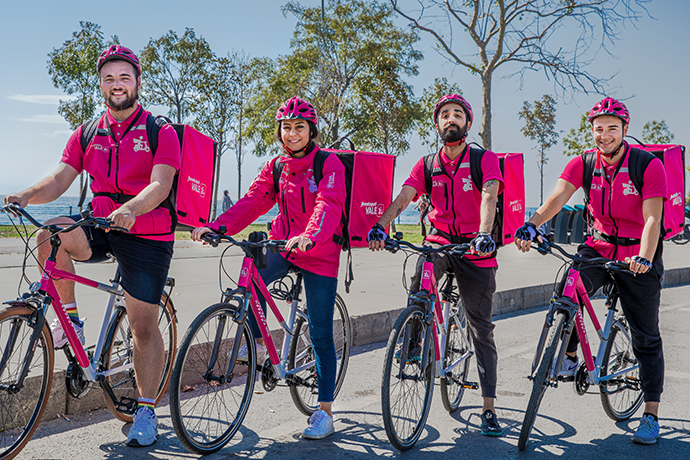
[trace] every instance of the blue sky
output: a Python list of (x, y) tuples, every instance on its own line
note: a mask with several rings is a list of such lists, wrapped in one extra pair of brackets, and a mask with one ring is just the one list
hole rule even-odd
[[(250, 55), (274, 57), (288, 53), (295, 20), (282, 15), (280, 8), (285, 2), (272, 0), (238, 1), (137, 1), (103, 2), (83, 1), (43, 2), (13, 2), (3, 6), (3, 26), (0, 30), (3, 47), (3, 71), (0, 75), (0, 135), (4, 165), (0, 170), (0, 192), (4, 194), (25, 188), (51, 172), (56, 167), (70, 131), (69, 126), (57, 112), (57, 101), (66, 95), (52, 85), (46, 69), (47, 54), (72, 36), (82, 20), (98, 23), (106, 36), (118, 35), (122, 43), (139, 52), (151, 38), (157, 38), (172, 29), (181, 34), (187, 26), (206, 39), (218, 55), (233, 50), (243, 50)], [(601, 76), (616, 75), (610, 85), (610, 95), (623, 98), (632, 113), (631, 134), (639, 137), (645, 121), (664, 119), (680, 144), (688, 144), (690, 95), (687, 86), (689, 29), (686, 24), (690, 3), (683, 0), (653, 0), (648, 6), (655, 19), (645, 18), (621, 31), (622, 39), (612, 49), (615, 59), (600, 51), (590, 71)], [(500, 78), (518, 69), (513, 66), (496, 75), (493, 84), (493, 149), (498, 152), (524, 152), (528, 206), (537, 206), (539, 197), (539, 180), (534, 145), (519, 132), (523, 122), (517, 116), (524, 100), (535, 101), (546, 93), (554, 94), (553, 85), (538, 73), (528, 74), (521, 89), (516, 79)], [(481, 109), (481, 89), (479, 80), (463, 69), (454, 67), (433, 51), (433, 44), (428, 36), (422, 35), (417, 47), (426, 55), (420, 63), (420, 75), (411, 81), (419, 94), (438, 75), (460, 84), (479, 121)], [(565, 134), (601, 96), (580, 94), (572, 98), (558, 100), (557, 127)], [(550, 191), (567, 160), (560, 143), (548, 152), (549, 161), (545, 169), (545, 195)], [(426, 152), (412, 135), (411, 150), (399, 159), (396, 181), (399, 187), (417, 159)], [(237, 187), (236, 168), (232, 151), (223, 156), (220, 187), (229, 189), (234, 199)], [(244, 191), (265, 159), (247, 156), (243, 170)], [(479, 122), (470, 130), (470, 140), (478, 141)], [(302, 0), (303, 5), (320, 6), (320, 0)], [(67, 194), (78, 195), (74, 186)], [(566, 42), (568, 33), (560, 34)]]

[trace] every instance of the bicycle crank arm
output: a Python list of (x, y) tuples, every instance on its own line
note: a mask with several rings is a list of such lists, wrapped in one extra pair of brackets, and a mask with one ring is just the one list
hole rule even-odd
[[(623, 379), (613, 379), (608, 381), (600, 386), (603, 393), (610, 395), (629, 389), (636, 391), (640, 391), (640, 380), (632, 377), (627, 377)], [(609, 390), (608, 387), (610, 385), (623, 385), (618, 387), (613, 390)]]

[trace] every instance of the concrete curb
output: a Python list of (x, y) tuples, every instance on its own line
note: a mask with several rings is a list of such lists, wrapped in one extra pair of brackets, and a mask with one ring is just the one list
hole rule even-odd
[[(61, 370), (54, 373), (50, 398), (42, 420), (49, 420), (63, 414), (70, 414), (98, 409), (105, 407), (103, 392), (96, 384), (83, 398), (77, 400), (67, 394), (65, 386), (65, 373)], [(493, 296), (493, 316), (499, 315), (547, 305), (550, 300), (553, 289), (553, 284), (544, 284), (497, 292)], [(404, 308), (350, 317), (353, 336), (353, 346), (360, 346), (387, 340), (391, 330), (397, 318)], [(665, 270), (662, 282), (663, 288), (690, 284), (690, 267)], [(277, 344), (282, 344), (283, 330), (271, 331)], [(182, 337), (185, 331), (178, 331), (178, 336)]]

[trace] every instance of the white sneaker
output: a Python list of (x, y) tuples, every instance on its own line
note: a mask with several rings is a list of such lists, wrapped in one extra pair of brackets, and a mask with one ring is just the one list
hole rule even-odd
[(303, 432), (303, 437), (307, 439), (322, 439), (334, 433), (334, 428), (333, 417), (329, 416), (324, 410), (317, 410), (309, 419), (309, 425)]
[(125, 444), (132, 447), (145, 447), (154, 443), (158, 434), (157, 426), (158, 422), (156, 414), (150, 408), (140, 408), (135, 413), (133, 417), (133, 424), (130, 430)]
[(577, 370), (579, 366), (579, 357), (576, 357), (576, 361), (573, 361), (566, 356), (564, 356), (562, 363), (561, 368), (558, 375), (560, 377), (574, 377)]
[[(67, 344), (67, 338), (61, 324), (57, 317), (51, 323), (50, 327), (52, 334), (54, 344), (54, 348), (58, 349), (61, 348)], [(83, 329), (86, 318), (81, 318), (80, 322), (76, 322), (75, 320), (72, 320), (72, 324), (77, 335), (83, 346), (85, 343), (85, 338)]]
[[(267, 350), (265, 346), (255, 342), (256, 358), (256, 364), (260, 366), (263, 365), (267, 352)], [(243, 344), (238, 351), (237, 362), (246, 363), (248, 360), (248, 348), (246, 344)]]

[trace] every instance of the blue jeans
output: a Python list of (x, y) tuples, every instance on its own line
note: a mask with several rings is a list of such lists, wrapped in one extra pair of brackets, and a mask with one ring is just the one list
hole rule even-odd
[[(334, 396), (337, 365), (335, 347), (333, 339), (333, 321), (334, 307), (337, 288), (337, 278), (319, 275), (300, 268), (303, 277), (307, 306), (307, 314), (309, 321), (309, 332), (315, 355), (319, 402), (333, 402)], [(288, 269), (294, 265), (279, 254), (268, 251), (267, 268), (258, 271), (266, 286), (288, 274)], [(255, 338), (260, 338), (261, 334), (252, 311), (249, 311), (249, 323)], [(266, 303), (261, 293), (257, 292), (264, 314), (266, 311)]]

